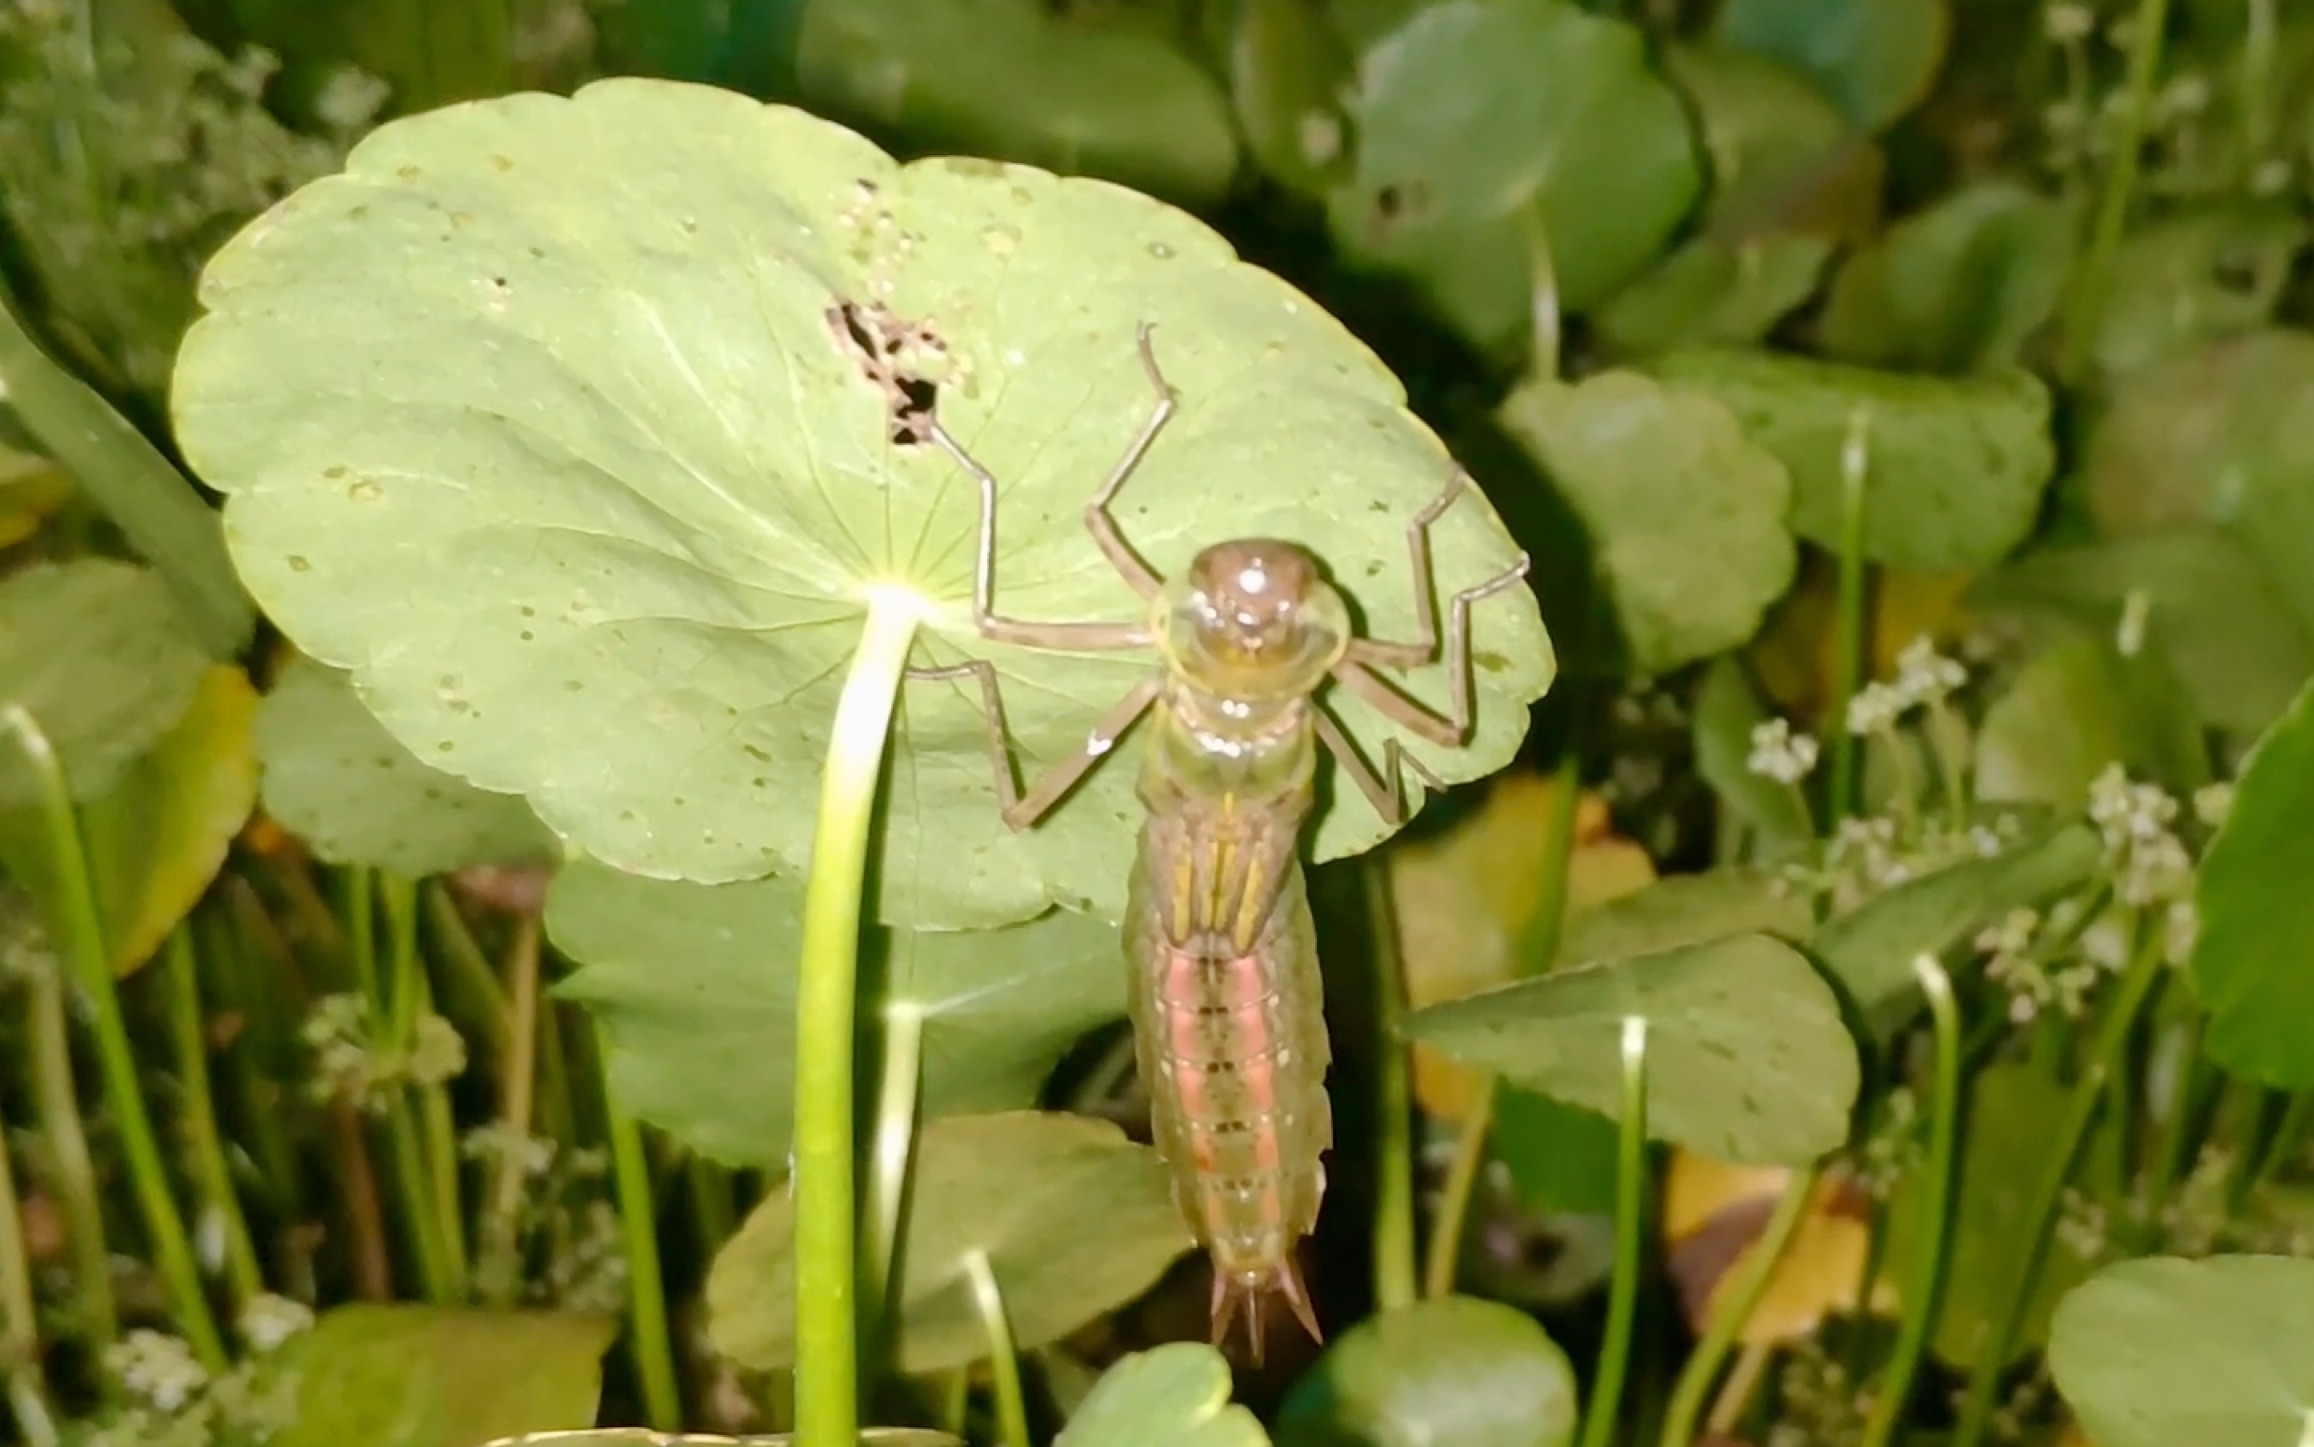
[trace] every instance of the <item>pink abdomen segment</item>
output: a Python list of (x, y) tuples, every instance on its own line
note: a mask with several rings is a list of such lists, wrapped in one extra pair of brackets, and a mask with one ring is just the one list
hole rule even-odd
[(1227, 954), (1224, 942), (1193, 941), (1187, 948), (1167, 948), (1159, 957), (1153, 1014), (1160, 1023), (1150, 1090), (1160, 1145), (1174, 1168), (1177, 1195), (1194, 1229), (1225, 1274), (1269, 1273), (1314, 1226), (1323, 1189), (1321, 1155), (1330, 1143), (1330, 1107), (1322, 1086), (1326, 1049), (1322, 1021), (1313, 1032), (1307, 1019), (1318, 1007), (1275, 976), (1276, 960)]

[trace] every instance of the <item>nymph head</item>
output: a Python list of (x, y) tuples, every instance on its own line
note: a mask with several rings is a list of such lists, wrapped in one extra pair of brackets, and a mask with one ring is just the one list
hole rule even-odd
[(1341, 658), (1353, 637), (1347, 607), (1338, 592), (1320, 575), (1315, 559), (1297, 545), (1273, 539), (1243, 539), (1216, 544), (1200, 551), (1186, 572), (1166, 587), (1156, 602), (1155, 633), (1167, 656), (1193, 676), (1247, 697), (1283, 697), (1312, 692)]

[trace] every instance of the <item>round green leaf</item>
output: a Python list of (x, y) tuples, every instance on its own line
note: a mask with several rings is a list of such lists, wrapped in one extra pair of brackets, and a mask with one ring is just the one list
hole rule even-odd
[[(1405, 637), (1415, 617), (1403, 522), (1440, 491), (1451, 464), (1378, 360), (1326, 314), (1186, 215), (1117, 187), (986, 162), (935, 160), (902, 167), (855, 135), (803, 113), (692, 85), (612, 79), (565, 99), (526, 94), (433, 112), (380, 128), (335, 176), (296, 193), (213, 259), (174, 391), (180, 440), (223, 490), (235, 559), (271, 616), (315, 658), (352, 670), (364, 700), (419, 759), (489, 790), (520, 792), (569, 844), (628, 872), (714, 883), (804, 870), (834, 700), (870, 600), (904, 587), (923, 598), (918, 663), (988, 655), (1004, 674), (1016, 758), (1026, 774), (1080, 751), (1090, 722), (1155, 664), (1150, 656), (1066, 654), (985, 644), (970, 616), (976, 490), (936, 448), (894, 444), (889, 393), (832, 307), (878, 303), (938, 338), (908, 353), (945, 426), (1001, 479), (997, 605), (1029, 619), (1135, 619), (1143, 607), (1086, 535), (1082, 511), (1153, 408), (1133, 336), (1147, 322), (1181, 408), (1115, 504), (1123, 531), (1162, 573), (1223, 538), (1261, 534), (1304, 541), (1345, 584), (1376, 631)], [(1134, 850), (1133, 769), (1105, 766), (1039, 829), (1015, 835), (999, 821), (977, 691), (929, 684), (907, 691), (876, 869), (892, 923), (971, 928), (1028, 919), (1056, 901), (1116, 917)], [(1478, 724), (1467, 751), (1415, 750), (1448, 780), (1478, 777), (1512, 756), (1553, 665), (1531, 593), (1514, 588), (1478, 609)], [(1435, 528), (1439, 597), (1501, 571), (1516, 545), (1474, 489)], [(1321, 860), (1366, 848), (1390, 832), (1356, 790), (1343, 789), (1316, 832)], [(1341, 712), (1371, 758), (1387, 726), (1354, 700)], [(1414, 690), (1443, 700), (1441, 669)]]
[(1779, 214), (1807, 195), (1830, 161), (1856, 148), (1855, 133), (1840, 111), (1805, 74), (1781, 62), (1718, 43), (1676, 44), (1666, 52), (1667, 69), (1694, 107), (1710, 167), (1711, 193), (1707, 215), (1722, 227), (1756, 227), (1781, 221)]
[(1747, 934), (1641, 956), (1580, 966), (1419, 1011), (1408, 1022), (1409, 1035), (1527, 1088), (1610, 1115), (1619, 1111), (1622, 1088), (1621, 1037), (1626, 1016), (1647, 1019), (1648, 1133), (1732, 1162), (1786, 1164), (1807, 1162), (1845, 1141), (1858, 1081), (1857, 1056), (1832, 991), (1797, 950), (1765, 935)]
[[(155, 572), (126, 563), (88, 556), (62, 565), (37, 564), (0, 579), (0, 705), (18, 705), (30, 714), (58, 756), (74, 799), (89, 800), (112, 791), (126, 767), (183, 717), (210, 665), (168, 583)], [(0, 808), (36, 806), (43, 796), (40, 781), (12, 735), (0, 747)]]
[(2061, 1394), (2099, 1447), (2301, 1447), (2314, 1427), (2314, 1261), (2282, 1256), (2237, 1255), (2196, 1260), (2153, 1258), (2117, 1263), (2071, 1292), (2058, 1310), (2049, 1347), (2049, 1367)]
[(1613, 960), (1706, 943), (1740, 934), (1759, 933), (1796, 943), (1805, 942), (1814, 924), (1809, 900), (1778, 872), (1729, 864), (1700, 873), (1668, 875), (1644, 889), (1584, 911), (1568, 922), (1559, 958), (1568, 963)]
[(1529, 348), (1533, 332), (1534, 300), (1528, 241), (1517, 218), (1507, 217), (1485, 222), (1408, 224), (1376, 237), (1336, 236), (1339, 251), (1351, 267), (1388, 274), (1403, 281), (1445, 325), (1478, 351), (1508, 367), (1516, 367)]
[[(149, 960), (210, 887), (255, 802), (258, 776), (250, 738), (258, 699), (247, 677), (237, 666), (217, 665), (207, 671), (189, 708), (174, 727), (124, 771), (112, 791), (80, 809), (83, 849), (107, 954), (116, 973), (125, 975)], [(29, 807), (0, 813), (0, 867), (45, 907), (56, 939), (69, 938), (65, 900), (43, 811)]]
[(1281, 1447), (1419, 1447), (1446, 1442), (1458, 1447), (1563, 1447), (1575, 1437), (1578, 1386), (1565, 1354), (1533, 1318), (1507, 1305), (1470, 1297), (1448, 1295), (1363, 1320), (1333, 1343), (1318, 1364), (1295, 1385), (1281, 1412), (1277, 1437)]
[[(1534, 459), (1583, 529), (1592, 569), (1612, 616), (1615, 635), (1606, 651), (1629, 672), (1654, 675), (1741, 644), (1756, 632), (1767, 609), (1791, 584), (1798, 552), (1784, 520), (1791, 501), (1791, 478), (1775, 456), (1750, 442), (1728, 409), (1705, 397), (1672, 392), (1648, 377), (1621, 371), (1596, 374), (1575, 385), (1546, 380), (1527, 384), (1503, 402), (1499, 420)], [(1714, 561), (1708, 569), (1692, 566), (1704, 554)]]
[(2066, 205), (2019, 184), (1997, 179), (1964, 187), (1891, 227), (1885, 235), (1850, 257), (1834, 280), (1821, 320), (1824, 352), (1843, 361), (1895, 369), (1958, 373), (2018, 363), (2029, 341), (2055, 314), (2072, 260), (2073, 221)]
[(300, 657), (283, 669), (259, 710), (257, 729), (264, 807), (273, 818), (302, 837), (319, 857), (332, 863), (373, 866), (412, 878), (477, 866), (544, 862), (555, 858), (557, 842), (519, 795), (485, 791), (421, 762), (378, 722), (346, 673)]
[(1229, 45), (1229, 73), (1232, 101), (1252, 155), (1272, 178), (1298, 192), (1321, 195), (1347, 163), (1347, 123), (1337, 99), (1352, 75), (1349, 50), (1318, 0), (1244, 0), (1235, 19)]
[(1714, 35), (1723, 42), (1778, 59), (1813, 76), (1859, 127), (1881, 130), (1925, 99), (1943, 62), (1953, 26), (1946, 0), (1729, 0), (1716, 14)]
[(2314, 333), (2271, 328), (2204, 345), (2133, 373), (2116, 391), (2090, 442), (2083, 477), (2089, 508), (2103, 531), (2116, 534), (2149, 532), (2213, 523), (2232, 533), (2261, 560), (2304, 622), (2314, 623), (2314, 488), (2314, 432), (2305, 422), (2314, 412)]
[(2271, 319), (2311, 230), (2294, 204), (2199, 207), (2131, 234), (2116, 252), (2094, 350), (2099, 364), (2111, 373), (2127, 372), (2161, 361), (2196, 342), (2251, 331)]
[(2034, 655), (1986, 710), (1973, 757), (1974, 797), (1985, 803), (2044, 803), (2067, 811), (2080, 808), (2093, 783), (2111, 764), (2121, 763), (2133, 778), (2151, 779), (2187, 793), (2209, 780), (2202, 724), (2169, 664), (2167, 649), (2143, 642), (2133, 654), (2123, 654), (2108, 629), (2060, 638)]
[(2031, 551), (2003, 570), (1972, 583), (1965, 603), (1973, 614), (2025, 621), (2046, 616), (2060, 626), (2106, 626), (2122, 613), (2131, 592), (2143, 592), (2175, 668), (2198, 713), (2211, 725), (2253, 736), (2278, 718), (2314, 669), (2314, 629), (2297, 615), (2266, 565), (2234, 535), (2212, 528), (2197, 527), (2127, 536), (2076, 546)]
[(1827, 238), (1781, 234), (1738, 242), (1706, 234), (1683, 246), (1652, 271), (1618, 293), (1594, 318), (1598, 332), (1607, 343), (1624, 354), (1643, 354), (1696, 345), (1739, 345), (1757, 341), (1812, 294), (1834, 247)]
[(2237, 1073), (2283, 1089), (2314, 1087), (2314, 1045), (2303, 1026), (2314, 1014), (2314, 974), (2305, 967), (2314, 942), (2314, 900), (2306, 887), (2314, 862), (2314, 837), (2306, 828), (2306, 802), (2314, 796), (2314, 684), (2310, 684), (2256, 746), (2239, 779), (2227, 815), (2204, 855), (2197, 877), (2196, 900), (2200, 923), (2190, 963), (2198, 997), (2210, 1015), (2205, 1046), (2212, 1058)]
[(280, 1350), (284, 1375), (296, 1383), (296, 1410), (270, 1441), (280, 1447), (343, 1447), (350, 1443), (389, 1443), (396, 1447), (458, 1447), (544, 1428), (588, 1426), (597, 1415), (601, 1356), (618, 1333), (615, 1317), (574, 1313), (461, 1311), (422, 1306), (358, 1304), (338, 1307)]
[(1864, 551), (1874, 561), (1925, 571), (1983, 568), (2001, 559), (2029, 533), (2054, 465), (2048, 389), (2030, 373), (2012, 369), (1963, 380), (1913, 377), (1803, 358), (1750, 352), (1699, 350), (1676, 353), (1651, 363), (1649, 369), (1677, 390), (1713, 396), (1735, 410), (1753, 440), (1786, 462), (1794, 484), (1793, 525), (1804, 537), (1830, 548), (1839, 547), (1843, 510), (1842, 456), (1852, 414), (1861, 410), (1869, 425)]
[[(628, 1427), (530, 1433), (486, 1443), (482, 1447), (793, 1447), (797, 1437), (791, 1433), (751, 1434), (738, 1437), (701, 1433), (659, 1433), (646, 1428)], [(861, 1428), (856, 1440), (863, 1447), (965, 1447), (963, 1440), (943, 1432), (918, 1428)]]
[(990, 156), (1114, 179), (1191, 204), (1212, 203), (1226, 191), (1237, 165), (1237, 144), (1227, 102), (1217, 84), (1184, 53), (1152, 35), (1085, 24), (1038, 0), (983, 0), (967, 6), (948, 0), (841, 0), (804, 5), (796, 56), (798, 83), (814, 108), (904, 134), (918, 151)]
[[(556, 947), (583, 965), (558, 991), (588, 1006), (607, 1030), (612, 1081), (626, 1107), (700, 1150), (726, 1161), (771, 1167), (787, 1161), (792, 1124), (795, 1012), (803, 882), (783, 877), (717, 887), (641, 879), (582, 859), (561, 870), (549, 892), (546, 923)], [(862, 964), (886, 1012), (909, 1012), (923, 1021), (923, 1110), (934, 1117), (1031, 1105), (1060, 1057), (1089, 1030), (1124, 1015), (1126, 975), (1117, 931), (1094, 917), (1055, 910), (1020, 926), (974, 931), (872, 930)]]
[[(898, 1347), (902, 1369), (913, 1374), (957, 1368), (984, 1358), (989, 1348), (966, 1261), (973, 1252), (986, 1253), (1020, 1349), (1030, 1350), (1055, 1340), (1143, 1294), (1193, 1244), (1170, 1195), (1165, 1167), (1152, 1149), (1132, 1143), (1110, 1123), (1066, 1115), (1020, 1112), (933, 1120), (919, 1133), (905, 1236)], [(767, 1198), (717, 1257), (706, 1285), (711, 1335), (718, 1351), (750, 1369), (767, 1370), (792, 1364), (794, 1355), (794, 1201), (783, 1191)]]
[(1269, 1440), (1255, 1417), (1245, 1408), (1230, 1402), (1232, 1379), (1228, 1362), (1213, 1347), (1178, 1341), (1127, 1356), (1110, 1366), (1055, 1440), (1055, 1447), (1267, 1447)]
[(1590, 15), (1570, 0), (1450, 0), (1418, 10), (1404, 26), (1363, 54), (1349, 108), (1357, 139), (1355, 176), (1329, 203), (1334, 230), (1356, 251), (1372, 250), (1397, 231), (1443, 223), (1464, 226), (1535, 212), (1546, 230), (1560, 305), (1571, 312), (1587, 308), (1637, 272), (1661, 248), (1698, 194), (1700, 171), (1687, 118), (1674, 91), (1649, 69), (1643, 37), (1634, 25)]

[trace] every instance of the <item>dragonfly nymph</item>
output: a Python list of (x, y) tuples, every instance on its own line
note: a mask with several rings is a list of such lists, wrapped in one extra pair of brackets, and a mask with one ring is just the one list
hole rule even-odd
[(1391, 824), (1406, 818), (1406, 771), (1440, 788), (1437, 778), (1389, 738), (1379, 772), (1362, 757), (1316, 695), (1329, 677), (1417, 736), (1447, 747), (1464, 747), (1472, 720), (1468, 617), (1472, 604), (1522, 579), (1528, 558), (1451, 598), (1443, 637), (1452, 706), (1442, 716), (1396, 690), (1375, 669), (1405, 670), (1439, 661), (1441, 644), (1431, 576), (1429, 527), (1470, 483), (1461, 468), (1407, 526), (1419, 637), (1395, 643), (1358, 636), (1344, 601), (1302, 546), (1260, 537), (1215, 543), (1198, 553), (1184, 576), (1166, 582), (1125, 541), (1108, 508), (1174, 413), (1177, 396), (1158, 366), (1147, 324), (1138, 329), (1139, 356), (1157, 399), (1149, 418), (1086, 509), (1086, 527), (1104, 555), (1149, 607), (1132, 622), (1030, 621), (1001, 616), (992, 605), (997, 481), (934, 419), (928, 436), (977, 482), (980, 497), (973, 616), (983, 637), (1015, 645), (1080, 650), (1155, 648), (1162, 662), (1096, 722), (1085, 747), (1021, 792), (1015, 778), (997, 675), (986, 659), (911, 671), (912, 678), (977, 680), (997, 792), (1008, 827), (1025, 830), (1046, 814), (1143, 715), (1154, 712), (1137, 785), (1146, 812), (1124, 925), (1137, 1062), (1179, 1210), (1214, 1267), (1213, 1334), (1219, 1344), (1242, 1311), (1255, 1361), (1261, 1359), (1263, 1299), (1280, 1295), (1313, 1339), (1321, 1336), (1294, 1252), (1317, 1221), (1333, 1127), (1324, 1078), (1330, 1059), (1313, 925), (1298, 854), (1322, 748)]

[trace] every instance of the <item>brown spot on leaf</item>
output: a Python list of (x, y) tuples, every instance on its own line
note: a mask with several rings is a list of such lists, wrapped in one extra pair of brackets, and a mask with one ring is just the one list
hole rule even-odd
[(846, 300), (824, 313), (837, 346), (856, 363), (864, 377), (885, 395), (893, 443), (906, 446), (922, 445), (932, 440), (938, 385), (923, 373), (923, 363), (946, 352), (946, 344), (929, 322), (903, 320), (882, 303), (862, 304)]

